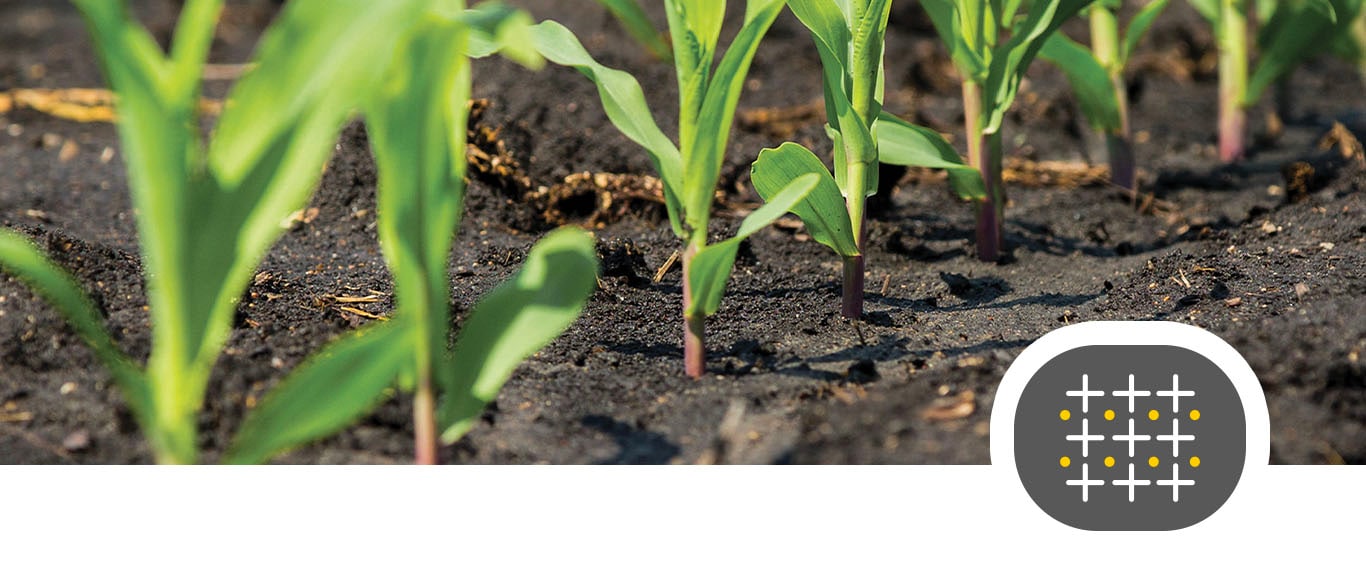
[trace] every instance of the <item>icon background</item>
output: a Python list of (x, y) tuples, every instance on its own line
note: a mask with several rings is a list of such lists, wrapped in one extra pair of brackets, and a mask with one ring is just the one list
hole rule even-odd
[[(1268, 500), (1259, 495), (1269, 478), (1267, 464), (1270, 454), (1270, 424), (1265, 394), (1255, 373), (1241, 354), (1217, 335), (1196, 326), (1171, 321), (1092, 321), (1071, 325), (1051, 331), (1033, 342), (1012, 362), (995, 394), (991, 408), (990, 444), (992, 465), (1002, 486), (1012, 491), (1010, 505), (1031, 508), (1037, 519), (1035, 525), (1045, 527), (1077, 528), (1072, 524), (1055, 518), (1035, 501), (1025, 486), (1016, 463), (1015, 422), (1024, 392), (1037, 373), (1054, 358), (1073, 349), (1090, 346), (1169, 346), (1191, 350), (1215, 365), (1230, 381), (1240, 400), (1245, 419), (1244, 462), (1236, 490), (1212, 516), (1196, 522), (1195, 528), (1229, 526), (1227, 519), (1244, 519), (1250, 514), (1260, 514)], [(1123, 408), (1116, 407), (1116, 420), (1128, 423), (1127, 399), (1121, 398)], [(1127, 447), (1115, 466), (1126, 470), (1122, 478), (1127, 478)], [(1082, 418), (1078, 402), (1070, 407), (1072, 419)], [(1071, 468), (1080, 468), (1082, 464), (1077, 453), (1072, 453)], [(1061, 469), (1059, 457), (1047, 459), (1051, 469)], [(1201, 422), (1210, 420), (1213, 412), (1202, 410)], [(1060, 407), (1047, 413), (1060, 422)], [(1180, 491), (1183, 501), (1192, 488), (1183, 486)], [(1072, 487), (1076, 501), (1081, 496), (1076, 487)], [(1080, 389), (1077, 378), (1069, 389)], [(1182, 467), (1181, 479), (1187, 478), (1186, 467)], [(1136, 472), (1142, 462), (1135, 455)], [(1188, 387), (1187, 378), (1183, 376), (1181, 386)], [(1103, 415), (1105, 409), (1098, 406), (1092, 413), (1099, 411)], [(1127, 390), (1127, 374), (1121, 380)], [(1136, 528), (1111, 526), (1101, 529)], [(1160, 418), (1170, 422), (1169, 413)], [(1135, 420), (1142, 419), (1135, 410)]]
[[(1242, 403), (1231, 381), (1214, 363), (1194, 351), (1179, 347), (1155, 346), (1082, 346), (1057, 355), (1035, 373), (1022, 393), (1014, 419), (1015, 461), (1026, 490), (1038, 506), (1065, 524), (1088, 530), (1173, 530), (1190, 526), (1213, 514), (1230, 497), (1241, 476), (1246, 458), (1246, 423)], [(1179, 375), (1180, 390), (1192, 390), (1195, 395), (1179, 397), (1173, 414), (1173, 398), (1156, 394), (1171, 389), (1173, 373)], [(1174, 463), (1180, 479), (1195, 483), (1179, 487), (1179, 501), (1173, 501), (1172, 487), (1157, 482), (1172, 479)], [(1179, 434), (1196, 437), (1179, 443), (1174, 457), (1172, 441), (1156, 439), (1172, 433), (1172, 421), (1178, 421)], [(1082, 397), (1065, 395), (1081, 388), (1084, 374), (1090, 390), (1104, 395), (1091, 397), (1083, 413)], [(1083, 433), (1083, 423), (1092, 437), (1103, 436), (1103, 440), (1088, 441), (1085, 457), (1081, 442), (1066, 437)], [(1130, 374), (1134, 376), (1136, 390), (1150, 394), (1135, 398), (1132, 414), (1127, 395)], [(1113, 438), (1130, 434), (1130, 420), (1135, 434), (1148, 436), (1149, 440), (1135, 442), (1132, 457), (1129, 442)], [(1082, 487), (1065, 481), (1082, 479), (1084, 470), (1087, 479), (1104, 483), (1090, 486), (1084, 503)], [(1134, 501), (1129, 501), (1130, 487), (1113, 482), (1131, 480), (1148, 482), (1133, 488)], [(1201, 412), (1198, 421), (1189, 417), (1193, 410)], [(1061, 466), (1061, 457), (1068, 457), (1067, 467)], [(1068, 420), (1061, 419), (1063, 410), (1069, 411)]]

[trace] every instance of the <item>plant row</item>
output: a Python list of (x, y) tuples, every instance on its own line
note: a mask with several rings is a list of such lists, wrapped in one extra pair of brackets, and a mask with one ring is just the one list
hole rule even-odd
[[(598, 267), (591, 236), (566, 228), (543, 237), (514, 276), (485, 296), (453, 334), (447, 261), (463, 210), (471, 59), (499, 53), (533, 69), (546, 60), (576, 69), (596, 84), (607, 116), (624, 135), (644, 148), (663, 182), (670, 227), (682, 241), (684, 370), (694, 378), (705, 373), (705, 320), (718, 311), (741, 241), (790, 211), (802, 219), (812, 236), (843, 259), (843, 316), (862, 317), (867, 198), (878, 190), (879, 163), (945, 169), (956, 193), (977, 208), (977, 255), (988, 262), (1000, 256), (1006, 196), (1002, 178), (1002, 123), (1034, 58), (1043, 56), (1064, 69), (1091, 124), (1106, 134), (1114, 183), (1133, 188), (1135, 171), (1123, 74), (1135, 46), (1170, 0), (1145, 3), (1120, 32), (1115, 0), (921, 0), (961, 75), (969, 155), (962, 157), (942, 135), (884, 111), (884, 51), (892, 0), (747, 0), (742, 25), (722, 50), (725, 0), (664, 0), (669, 33), (658, 32), (635, 0), (601, 0), (652, 53), (675, 67), (678, 81), (678, 133), (661, 131), (635, 77), (597, 63), (571, 31), (552, 21), (534, 24), (527, 15), (490, 2), (468, 10), (463, 0), (291, 0), (263, 36), (252, 68), (233, 88), (224, 111), (207, 141), (198, 127), (201, 77), (223, 0), (186, 0), (169, 51), (162, 50), (119, 0), (73, 0), (86, 19), (106, 79), (117, 96), (118, 128), (137, 220), (152, 327), (152, 351), (144, 364), (121, 351), (79, 283), (18, 233), (0, 229), (0, 266), (32, 286), (65, 316), (115, 379), (160, 463), (200, 461), (196, 422), (214, 365), (224, 349), (239, 299), (289, 215), (307, 204), (343, 125), (359, 116), (365, 121), (378, 171), (377, 212), (380, 243), (395, 284), (395, 315), (332, 341), (283, 379), (247, 417), (221, 462), (255, 463), (340, 430), (374, 407), (394, 387), (413, 397), (416, 462), (436, 462), (438, 442), (460, 439), (519, 364), (574, 322), (594, 286)], [(752, 165), (753, 186), (767, 203), (748, 216), (731, 239), (708, 242), (708, 222), (732, 123), (748, 71), (764, 36), (786, 6), (809, 29), (820, 57), (833, 168), (805, 147), (790, 142), (762, 152)], [(1215, 25), (1221, 51), (1221, 152), (1230, 161), (1242, 156), (1245, 109), (1305, 58), (1332, 48), (1355, 60), (1363, 53), (1352, 31), (1363, 4), (1355, 0), (1258, 1), (1190, 0)], [(1064, 22), (1085, 11), (1090, 15), (1091, 46), (1083, 46), (1057, 32)], [(1248, 74), (1250, 3), (1261, 18), (1258, 67)]]

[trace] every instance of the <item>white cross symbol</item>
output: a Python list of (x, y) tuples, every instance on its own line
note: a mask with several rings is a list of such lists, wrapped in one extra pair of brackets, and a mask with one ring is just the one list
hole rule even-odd
[(1179, 502), (1179, 486), (1193, 486), (1196, 482), (1193, 480), (1179, 478), (1179, 469), (1180, 463), (1172, 463), (1172, 479), (1168, 480), (1159, 480), (1155, 483), (1160, 486), (1172, 486), (1172, 502)]
[(1071, 441), (1081, 441), (1082, 445), (1082, 456), (1086, 458), (1089, 454), (1089, 441), (1104, 441), (1104, 435), (1093, 435), (1089, 434), (1089, 420), (1083, 417), (1083, 429), (1080, 435), (1070, 435), (1066, 436), (1066, 440)]
[(1116, 397), (1127, 397), (1129, 402), (1129, 412), (1132, 413), (1135, 411), (1135, 397), (1147, 397), (1151, 396), (1151, 392), (1146, 390), (1140, 391), (1135, 391), (1135, 376), (1131, 373), (1128, 377), (1128, 385), (1129, 389), (1127, 391), (1119, 390), (1113, 391), (1112, 395)]
[(1082, 502), (1089, 502), (1089, 486), (1099, 486), (1104, 485), (1104, 480), (1094, 479), (1089, 479), (1089, 469), (1087, 463), (1082, 463), (1082, 478), (1078, 480), (1077, 479), (1067, 480), (1065, 485), (1072, 486), (1080, 486), (1082, 490)]
[(1089, 376), (1083, 373), (1082, 380), (1082, 387), (1080, 391), (1073, 390), (1065, 392), (1067, 397), (1082, 397), (1082, 412), (1087, 414), (1089, 407), (1089, 397), (1103, 397), (1105, 392), (1096, 390), (1089, 390)]
[(1129, 433), (1126, 435), (1116, 435), (1112, 436), (1112, 440), (1119, 441), (1128, 441), (1128, 447), (1129, 457), (1134, 457), (1135, 453), (1135, 441), (1147, 441), (1151, 440), (1151, 436), (1147, 435), (1139, 435), (1135, 434), (1135, 419), (1129, 418)]
[(1195, 440), (1195, 435), (1183, 435), (1179, 433), (1179, 420), (1173, 417), (1172, 422), (1172, 433), (1169, 435), (1159, 435), (1155, 438), (1159, 441), (1172, 441), (1172, 453), (1173, 457), (1179, 456), (1179, 443), (1182, 441), (1191, 441)]
[(1129, 463), (1129, 478), (1122, 480), (1113, 480), (1111, 484), (1119, 486), (1127, 486), (1129, 490), (1128, 493), (1128, 500), (1132, 503), (1135, 499), (1135, 486), (1146, 486), (1151, 485), (1151, 480), (1134, 480), (1134, 463)]
[(1189, 390), (1179, 390), (1179, 374), (1173, 374), (1172, 378), (1172, 390), (1168, 391), (1164, 390), (1157, 391), (1156, 394), (1159, 397), (1171, 397), (1173, 405), (1172, 411), (1175, 413), (1179, 412), (1179, 397), (1193, 397), (1196, 392)]

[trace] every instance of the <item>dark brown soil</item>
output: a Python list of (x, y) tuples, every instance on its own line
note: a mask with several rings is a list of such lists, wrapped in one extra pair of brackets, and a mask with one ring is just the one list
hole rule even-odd
[[(1366, 177), (1358, 163), (1316, 147), (1337, 119), (1362, 134), (1358, 81), (1349, 66), (1316, 60), (1294, 77), (1298, 110), (1279, 139), (1259, 142), (1245, 165), (1219, 167), (1213, 150), (1216, 81), (1207, 66), (1210, 35), (1184, 4), (1175, 4), (1144, 50), (1134, 109), (1146, 192), (1134, 198), (1075, 174), (1092, 146), (1058, 72), (1038, 63), (1006, 129), (1020, 177), (1064, 182), (1039, 187), (1015, 185), (1007, 219), (1008, 260), (988, 265), (971, 257), (972, 213), (931, 173), (909, 172), (871, 226), (866, 321), (857, 324), (838, 317), (837, 259), (789, 223), (759, 233), (745, 245), (721, 312), (708, 322), (709, 376), (693, 381), (682, 375), (679, 270), (653, 276), (679, 245), (650, 197), (648, 159), (606, 121), (591, 84), (570, 70), (552, 67), (533, 73), (496, 59), (476, 64), (476, 96), (489, 101), (477, 120), (480, 152), (516, 161), (513, 168), (477, 169), (451, 267), (458, 314), (514, 270), (549, 220), (594, 221), (606, 274), (583, 316), (566, 335), (521, 367), (474, 430), (442, 456), (459, 463), (986, 463), (993, 390), (1012, 359), (1035, 338), (1068, 323), (1091, 320), (1174, 320), (1206, 327), (1242, 351), (1263, 383), (1271, 413), (1273, 463), (1366, 463), (1366, 281)], [(200, 422), (206, 462), (215, 460), (250, 404), (309, 353), (366, 318), (339, 310), (330, 296), (393, 292), (374, 236), (374, 170), (362, 128), (346, 131), (309, 215), (272, 250), (241, 304), (241, 320), (217, 369)], [(134, 221), (113, 126), (70, 122), (26, 108), (0, 116), (0, 223), (29, 233), (89, 288), (123, 347), (143, 358), (150, 347)], [(152, 460), (106, 374), (55, 312), (14, 279), (0, 277), (0, 463), (138, 463)], [(820, 97), (817, 60), (806, 32), (786, 13), (762, 45), (740, 107), (753, 121), (739, 121), (728, 153), (713, 234), (727, 237), (754, 196), (745, 174), (758, 151), (789, 138), (829, 154), (818, 114), (807, 111)], [(0, 89), (102, 85), (80, 20), (65, 2), (13, 0), (0, 6)], [(888, 109), (951, 133), (958, 131), (962, 113), (948, 63), (915, 4), (898, 6), (889, 43)], [(672, 132), (676, 107), (672, 68), (647, 59), (608, 16), (590, 3), (525, 0), (513, 3), (570, 26), (603, 62), (638, 74), (666, 132)], [(410, 405), (399, 396), (344, 433), (281, 458), (290, 463), (402, 463), (412, 457)], [(267, 2), (231, 5), (213, 61), (243, 62), (270, 13)], [(1316, 169), (1305, 186), (1288, 186), (1281, 168), (1300, 160)], [(149, 1), (146, 20), (164, 38), (172, 11)], [(388, 296), (352, 307), (378, 315), (392, 309)], [(608, 175), (605, 195), (581, 173)], [(209, 96), (223, 95), (226, 83), (211, 82)], [(594, 212), (604, 195), (618, 207)]]

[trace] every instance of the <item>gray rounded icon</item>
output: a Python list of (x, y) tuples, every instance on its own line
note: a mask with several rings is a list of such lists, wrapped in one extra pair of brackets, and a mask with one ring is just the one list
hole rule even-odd
[(1057, 330), (1036, 341), (1012, 364), (998, 392), (991, 420), (992, 463), (1009, 468), (1033, 502), (1053, 519), (1074, 528), (1096, 531), (1171, 531), (1193, 526), (1215, 514), (1232, 497), (1239, 483), (1269, 457), (1269, 419), (1259, 383), (1244, 359), (1222, 339), (1196, 327), (1172, 322), (1089, 322)]

